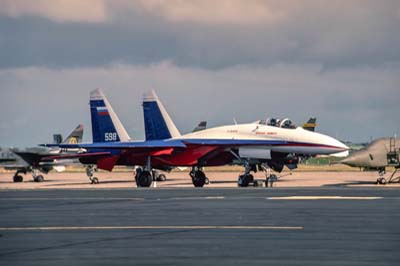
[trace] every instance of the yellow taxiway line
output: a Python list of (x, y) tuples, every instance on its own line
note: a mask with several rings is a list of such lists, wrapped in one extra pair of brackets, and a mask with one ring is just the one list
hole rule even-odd
[(301, 226), (200, 226), (184, 226), (177, 225), (175, 226), (82, 226), (78, 227), (74, 226), (64, 226), (42, 227), (0, 227), (0, 231), (49, 231), (80, 230), (138, 230), (161, 229), (187, 229), (191, 230), (204, 229), (217, 229), (224, 230), (228, 229), (239, 230), (302, 230), (305, 228)]

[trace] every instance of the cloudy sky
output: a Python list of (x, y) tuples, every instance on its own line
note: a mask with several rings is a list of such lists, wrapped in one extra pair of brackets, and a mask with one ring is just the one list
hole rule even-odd
[(88, 94), (94, 88), (102, 88), (133, 139), (144, 138), (141, 104), (142, 94), (151, 88), (157, 91), (181, 132), (188, 132), (201, 120), (207, 120), (213, 126), (232, 123), (234, 118), (240, 122), (250, 122), (268, 116), (289, 117), (299, 124), (311, 116), (318, 116), (319, 131), (345, 140), (364, 141), (381, 136), (400, 135), (400, 0), (301, 1), (281, 0), (96, 0), (0, 0), (0, 146), (28, 146), (51, 141), (52, 132), (66, 134), (80, 122), (86, 126), (86, 141), (91, 140)]

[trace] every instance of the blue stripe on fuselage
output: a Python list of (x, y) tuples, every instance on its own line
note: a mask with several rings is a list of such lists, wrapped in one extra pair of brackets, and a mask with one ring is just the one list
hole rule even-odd
[(230, 146), (253, 145), (281, 145), (288, 144), (288, 142), (287, 141), (279, 140), (251, 140), (229, 139), (182, 139), (183, 142), (187, 144), (206, 145), (226, 146)]

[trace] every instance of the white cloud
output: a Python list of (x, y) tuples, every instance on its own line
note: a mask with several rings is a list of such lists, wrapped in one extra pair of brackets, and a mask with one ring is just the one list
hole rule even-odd
[(102, 0), (32, 0), (0, 0), (0, 13), (13, 17), (30, 16), (41, 16), (57, 22), (89, 22), (94, 23), (107, 21), (107, 16), (105, 2)]

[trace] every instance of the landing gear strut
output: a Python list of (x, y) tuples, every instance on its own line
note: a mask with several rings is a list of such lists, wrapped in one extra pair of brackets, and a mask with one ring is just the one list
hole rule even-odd
[(39, 171), (35, 169), (33, 169), (32, 172), (32, 174), (34, 182), (43, 182), (44, 180), (43, 174), (42, 176)]
[(387, 182), (385, 178), (383, 177), (386, 173), (385, 169), (383, 168), (384, 169), (380, 169), (378, 175), (379, 173), (379, 177), (377, 179), (376, 184), (386, 184)]
[(86, 168), (86, 173), (89, 178), (89, 179), (92, 185), (93, 184), (99, 184), (99, 182), (98, 178), (94, 176), (94, 173), (98, 171), (96, 167), (92, 165), (88, 165)]
[(203, 187), (204, 185), (209, 183), (209, 181), (202, 169), (201, 167), (193, 167), (190, 173), (194, 187)]
[(246, 160), (244, 164), (245, 168), (245, 172), (243, 175), (239, 175), (238, 180), (238, 186), (241, 187), (247, 187), (249, 184), (254, 182), (254, 176), (250, 174), (251, 168), (250, 164), (249, 164)]
[(263, 171), (266, 177), (265, 184), (266, 187), (273, 187), (273, 183), (277, 181), (278, 179), (278, 178), (275, 174), (271, 174), (271, 168), (266, 164), (261, 164), (260, 167)]
[(151, 158), (150, 155), (147, 159), (146, 167), (144, 169), (140, 168), (137, 169), (135, 178), (137, 187), (150, 187), (153, 181), (153, 176), (151, 172)]
[(379, 172), (379, 176), (376, 182), (376, 184), (380, 184), (384, 185), (389, 183), (393, 183), (397, 181), (399, 184), (400, 182), (400, 176), (395, 177), (396, 174), (399, 169), (399, 167), (395, 167), (395, 169), (393, 173), (391, 175), (388, 181), (383, 177), (386, 172), (384, 171), (386, 170), (380, 170)]
[(388, 183), (391, 183), (397, 181), (399, 184), (400, 182), (400, 176), (395, 177), (395, 175), (399, 169), (400, 167), (400, 166), (396, 166), (394, 171), (389, 179)]
[(13, 177), (13, 182), (23, 182), (23, 176), (20, 174), (23, 174), (21, 173), (26, 174), (26, 171), (18, 170)]

